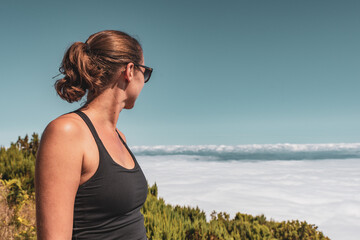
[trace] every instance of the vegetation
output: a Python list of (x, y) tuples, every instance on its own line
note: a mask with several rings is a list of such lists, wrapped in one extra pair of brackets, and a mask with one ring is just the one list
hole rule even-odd
[[(221, 213), (212, 212), (210, 221), (207, 221), (205, 213), (197, 207), (196, 208), (179, 206), (173, 206), (165, 203), (163, 199), (158, 197), (158, 190), (156, 184), (148, 188), (148, 197), (141, 211), (144, 215), (147, 233), (147, 237), (154, 240), (167, 239), (181, 239), (198, 240), (202, 239), (211, 240), (224, 240), (249, 239), (253, 240), (262, 239), (287, 239), (291, 240), (310, 239), (330, 239), (318, 231), (316, 226), (305, 222), (291, 221), (276, 222), (272, 220), (267, 220), (264, 215), (256, 216), (245, 214), (237, 213), (235, 217), (231, 219), (227, 213), (219, 212)], [(12, 143), (8, 149), (0, 147), (0, 239), (36, 239), (35, 216), (34, 179), (35, 158), (39, 143), (38, 135), (34, 133), (30, 141), (27, 135), (23, 138), (19, 137), (16, 143)]]
[(17, 179), (13, 179), (9, 181), (0, 180), (0, 193), (1, 191), (0, 200), (0, 239), (6, 239), (10, 240), (14, 239), (18, 240), (23, 239), (36, 239), (35, 216), (35, 203), (34, 194), (29, 195), (26, 191), (22, 189), (21, 182)]
[(35, 158), (38, 149), (39, 143), (39, 139), (38, 134), (34, 133), (30, 142), (27, 134), (24, 138), (19, 137), (16, 143), (11, 143), (10, 148), (6, 149), (3, 147), (0, 148), (0, 174), (2, 175), (2, 179), (5, 180), (17, 179), (21, 182), (21, 186), (28, 192), (30, 193), (34, 191)]
[(232, 220), (227, 213), (220, 213), (212, 212), (210, 222), (206, 221), (205, 213), (198, 208), (175, 206), (170, 205), (165, 203), (163, 199), (157, 197), (157, 187), (155, 183), (153, 186), (149, 188), (147, 200), (142, 209), (145, 219), (145, 224), (147, 231), (147, 237), (150, 239), (170, 239), (217, 240), (224, 239), (228, 240), (247, 239), (256, 240), (269, 239), (287, 239), (291, 240), (310, 239), (330, 239), (323, 235), (323, 233), (318, 231), (316, 226), (305, 222), (291, 221), (276, 222), (272, 220), (268, 221), (264, 215), (256, 216), (238, 213)]

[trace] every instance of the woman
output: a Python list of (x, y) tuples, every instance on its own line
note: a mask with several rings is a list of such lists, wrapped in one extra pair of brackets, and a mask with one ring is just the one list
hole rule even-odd
[(77, 111), (63, 115), (52, 121), (46, 128), (42, 136), (36, 164), (36, 197), (37, 231), (39, 240), (49, 239), (146, 239), (146, 234), (143, 215), (139, 212), (147, 197), (147, 183), (142, 171), (133, 155), (126, 145), (125, 136), (116, 127), (117, 120), (122, 109), (133, 109), (134, 104), (144, 85), (150, 78), (152, 69), (144, 66), (143, 52), (139, 42), (127, 34), (119, 31), (103, 31), (91, 35), (85, 43), (75, 42), (67, 51), (63, 59), (60, 71), (65, 77), (56, 81), (55, 87), (60, 97), (69, 102), (79, 101), (85, 94), (87, 98), (86, 104)]

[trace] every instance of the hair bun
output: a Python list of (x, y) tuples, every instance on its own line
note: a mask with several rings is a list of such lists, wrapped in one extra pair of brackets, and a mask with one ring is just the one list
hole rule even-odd
[[(89, 56), (88, 51), (88, 45), (82, 42), (76, 42), (72, 44), (65, 54), (61, 65), (60, 70), (65, 76), (64, 78), (60, 79), (55, 82), (55, 87), (57, 92), (61, 98), (71, 103), (80, 100), (85, 95), (87, 90), (92, 90), (95, 81), (94, 76), (99, 78), (99, 69), (95, 67)], [(94, 71), (96, 68), (97, 72)]]
[(59, 96), (63, 99), (71, 103), (74, 102), (78, 101), (86, 94), (86, 90), (82, 88), (80, 87), (82, 86), (76, 86), (73, 81), (72, 82), (68, 75), (65, 77), (56, 81), (55, 86), (56, 89)]

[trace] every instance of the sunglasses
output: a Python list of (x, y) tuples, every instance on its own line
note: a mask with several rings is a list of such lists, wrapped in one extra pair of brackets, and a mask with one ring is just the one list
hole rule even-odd
[(145, 71), (143, 73), (144, 77), (144, 81), (145, 83), (148, 82), (151, 76), (153, 70), (154, 69), (143, 65), (142, 65), (134, 63), (134, 66), (141, 67), (145, 68)]

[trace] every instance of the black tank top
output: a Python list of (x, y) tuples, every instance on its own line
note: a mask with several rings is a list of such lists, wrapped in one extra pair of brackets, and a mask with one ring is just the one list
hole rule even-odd
[(85, 122), (89, 128), (96, 142), (99, 152), (99, 164), (97, 169), (93, 176), (79, 187), (75, 197), (73, 231), (72, 239), (95, 239), (108, 240), (112, 239), (141, 240), (146, 240), (146, 231), (144, 225), (144, 218), (140, 210), (146, 199), (147, 195), (147, 182), (141, 169), (134, 156), (126, 144), (118, 133), (120, 139), (130, 153), (135, 164), (134, 169), (126, 169), (113, 160), (107, 151), (99, 137), (92, 123), (85, 113), (79, 111), (75, 111)]

